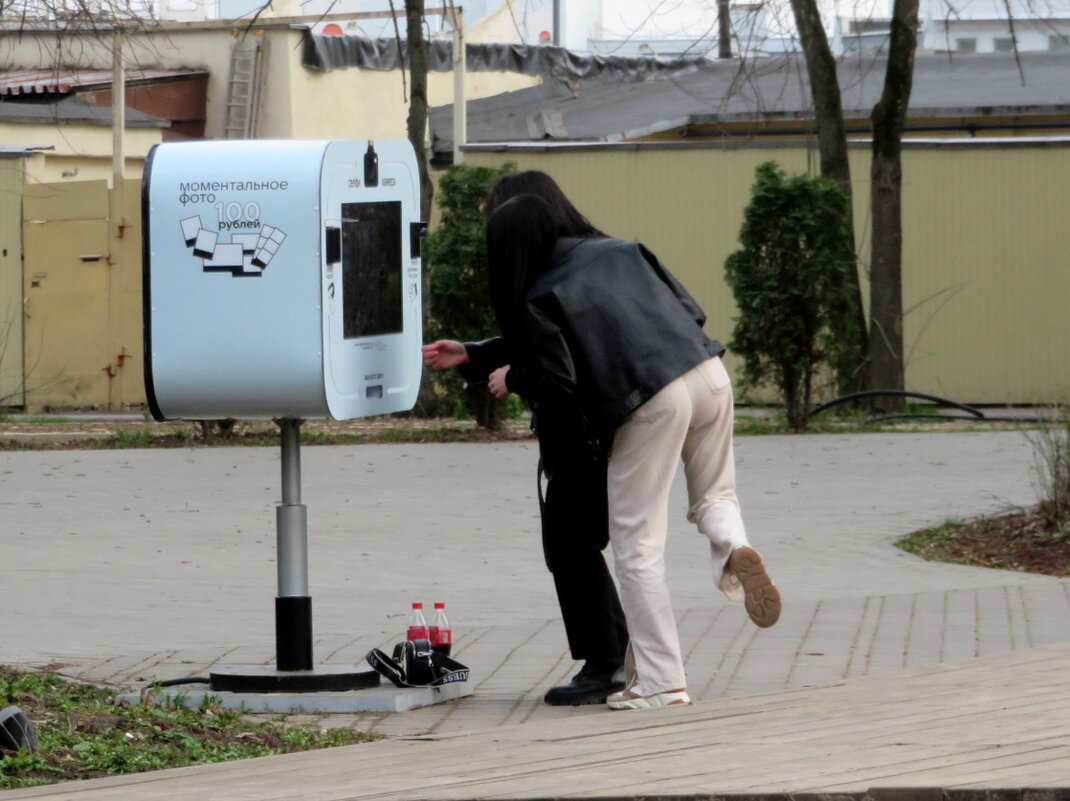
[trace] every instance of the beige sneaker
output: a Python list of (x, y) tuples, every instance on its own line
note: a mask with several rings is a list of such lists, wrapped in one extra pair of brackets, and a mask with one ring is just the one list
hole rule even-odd
[(746, 611), (755, 625), (764, 628), (774, 625), (780, 616), (781, 608), (781, 598), (778, 590), (769, 577), (760, 554), (752, 548), (745, 546), (733, 550), (726, 566), (726, 571), (731, 572), (739, 581), (742, 587)]
[(692, 701), (685, 690), (666, 691), (643, 697), (627, 689), (609, 696), (606, 702), (609, 707), (616, 710), (660, 708), (675, 705), (689, 705)]

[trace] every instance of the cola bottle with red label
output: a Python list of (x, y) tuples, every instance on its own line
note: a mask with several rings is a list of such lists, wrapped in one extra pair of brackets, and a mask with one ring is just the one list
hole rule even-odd
[(444, 602), (434, 602), (435, 613), (430, 628), (430, 641), (434, 650), (447, 655), (451, 653), (452, 637), (452, 631), (446, 615)]
[(422, 610), (423, 608), (423, 602), (413, 602), (408, 626), (406, 640), (429, 639), (429, 629)]

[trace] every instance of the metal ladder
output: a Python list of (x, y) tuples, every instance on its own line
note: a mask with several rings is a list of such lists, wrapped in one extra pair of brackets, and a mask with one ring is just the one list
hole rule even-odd
[(224, 139), (241, 139), (254, 137), (256, 131), (260, 91), (266, 56), (267, 41), (253, 36), (244, 36), (233, 43), (226, 106), (226, 116), (224, 132)]

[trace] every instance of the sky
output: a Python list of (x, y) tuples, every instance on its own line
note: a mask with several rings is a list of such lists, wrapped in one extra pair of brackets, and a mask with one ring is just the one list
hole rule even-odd
[[(563, 13), (576, 20), (587, 18), (592, 29), (602, 28), (601, 39), (693, 39), (716, 34), (717, 18), (716, 0), (559, 0)], [(819, 6), (828, 18), (834, 9), (841, 16), (854, 17), (887, 16), (891, 0), (818, 0)], [(329, 8), (333, 12), (384, 10), (390, 9), (390, 0), (302, 0), (303, 13), (321, 13)], [(219, 0), (223, 16), (240, 16), (261, 5), (265, 0)], [(453, 0), (474, 14), (469, 19), (479, 18), (484, 12), (498, 6), (502, 0)], [(552, 6), (553, 0), (514, 0), (514, 13), (520, 16)], [(789, 0), (766, 0), (767, 14), (790, 16)], [(427, 7), (436, 7), (444, 0), (425, 0)], [(732, 0), (732, 6), (756, 2), (754, 0)], [(403, 0), (395, 0), (395, 6), (403, 7)]]
[[(716, 33), (717, 15), (716, 0), (603, 0), (602, 7), (603, 38), (610, 39), (624, 38), (630, 35), (645, 39), (695, 38), (703, 32)], [(819, 0), (819, 8), (830, 13), (835, 5), (838, 15), (852, 17), (886, 16), (890, 10), (888, 0)], [(767, 6), (783, 6), (784, 14), (790, 14), (789, 0), (772, 0)], [(569, 2), (586, 3), (590, 0), (565, 0)]]

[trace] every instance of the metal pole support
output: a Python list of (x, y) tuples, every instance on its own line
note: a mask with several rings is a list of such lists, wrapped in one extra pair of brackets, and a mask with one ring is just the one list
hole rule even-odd
[(276, 628), (277, 668), (281, 671), (311, 670), (313, 666), (311, 599), (308, 592), (307, 533), (307, 509), (301, 502), (300, 433), (301, 420), (283, 419), (277, 421), (281, 434), (281, 461), (282, 499), (276, 510), (278, 591), (276, 599)]
[[(286, 693), (343, 692), (379, 686), (379, 673), (349, 665), (313, 666), (311, 599), (308, 594), (307, 511), (301, 500), (300, 439), (300, 419), (277, 419), (281, 434), (282, 499), (276, 508), (278, 593), (275, 600), (277, 657), (275, 667), (260, 665), (229, 667), (210, 672), (211, 691), (246, 693)], [(312, 710), (318, 707), (304, 698), (297, 707)]]

